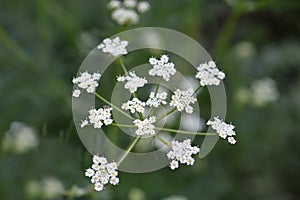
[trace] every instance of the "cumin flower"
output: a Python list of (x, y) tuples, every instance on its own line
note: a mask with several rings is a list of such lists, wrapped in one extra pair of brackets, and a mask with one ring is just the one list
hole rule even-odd
[(135, 134), (139, 136), (148, 135), (155, 135), (155, 126), (152, 124), (156, 122), (156, 118), (157, 117), (153, 116), (148, 119), (142, 120), (138, 119), (134, 120), (135, 127), (136, 125), (138, 128), (135, 133)]
[(201, 86), (210, 86), (214, 85), (216, 86), (220, 85), (221, 79), (222, 81), (225, 77), (225, 73), (219, 70), (216, 65), (214, 61), (208, 61), (210, 62), (202, 63), (201, 63), (197, 69), (198, 71), (195, 77), (201, 80), (200, 81)]
[(138, 112), (143, 113), (145, 109), (146, 103), (141, 101), (137, 98), (133, 98), (133, 99), (128, 101), (121, 106), (122, 109), (125, 110), (130, 110), (131, 114), (132, 113)]
[(193, 157), (192, 159), (192, 155), (194, 155), (200, 152), (200, 148), (191, 145), (191, 141), (190, 139), (186, 139), (182, 142), (174, 141), (172, 141), (171, 145), (172, 149), (167, 154), (168, 159), (172, 160), (171, 161), (170, 164), (170, 168), (173, 170), (179, 167), (179, 164), (193, 165), (195, 161)]
[(153, 68), (149, 70), (149, 75), (152, 76), (158, 76), (162, 77), (165, 81), (169, 81), (170, 77), (173, 75), (175, 75), (176, 71), (174, 63), (170, 62), (169, 61), (169, 57), (166, 55), (162, 55), (160, 59), (161, 60), (157, 60), (157, 59), (152, 57), (152, 58), (149, 59), (149, 63), (153, 66)]
[(165, 105), (167, 104), (166, 97), (167, 99), (167, 94), (166, 92), (158, 93), (157, 92), (156, 96), (154, 92), (151, 92), (149, 98), (146, 103), (146, 105), (155, 107), (156, 108), (160, 106), (161, 105)]
[(207, 123), (207, 125), (209, 125), (220, 135), (218, 136), (224, 139), (227, 139), (229, 143), (234, 144), (236, 143), (236, 141), (233, 136), (237, 135), (236, 134), (234, 130), (235, 127), (231, 124), (228, 124), (224, 122), (218, 117), (214, 117), (213, 120), (209, 120)]
[(115, 162), (108, 163), (107, 159), (105, 157), (101, 157), (97, 155), (93, 155), (93, 163), (91, 167), (91, 168), (86, 169), (85, 176), (90, 177), (91, 181), (94, 185), (94, 189), (97, 191), (101, 191), (103, 190), (105, 185), (108, 184), (117, 185), (119, 182), (118, 173), (117, 169), (118, 169), (117, 163)]
[(98, 109), (92, 109), (89, 111), (89, 115), (87, 119), (83, 120), (82, 121), (80, 125), (81, 127), (82, 128), (89, 124), (93, 125), (94, 128), (100, 128), (104, 125), (106, 125), (106, 126), (112, 123), (113, 121), (112, 117), (111, 119), (111, 114), (112, 108), (110, 107), (104, 107), (106, 108), (101, 108), (97, 110)]
[(191, 114), (193, 111), (193, 107), (189, 105), (192, 104), (194, 104), (197, 100), (193, 95), (194, 92), (193, 89), (189, 89), (185, 91), (183, 90), (177, 89), (174, 93), (171, 98), (172, 98), (171, 103), (170, 101), (170, 106), (176, 107), (176, 109), (180, 112), (184, 110), (186, 111), (184, 112)]
[(143, 87), (147, 82), (146, 78), (142, 78), (137, 76), (134, 71), (133, 72), (129, 72), (129, 74), (125, 76), (119, 76), (117, 79), (117, 81), (122, 82), (126, 82), (125, 86), (123, 86), (131, 92), (129, 93), (133, 93), (136, 92), (139, 87)]
[(127, 54), (127, 50), (126, 48), (128, 44), (128, 41), (124, 40), (121, 40), (118, 36), (112, 39), (108, 38), (104, 39), (102, 43), (96, 47), (99, 49), (103, 49), (101, 50), (105, 53), (109, 53), (114, 56), (117, 57), (122, 55), (126, 55)]
[(86, 90), (87, 93), (94, 93), (99, 84), (98, 83), (99, 79), (100, 81), (101, 74), (97, 72), (95, 72), (92, 74), (91, 74), (86, 71), (81, 73), (80, 74), (80, 75), (72, 80), (73, 84), (77, 85), (78, 89), (75, 89), (73, 92), (72, 96), (75, 97), (79, 97), (81, 93), (81, 90), (79, 89)]

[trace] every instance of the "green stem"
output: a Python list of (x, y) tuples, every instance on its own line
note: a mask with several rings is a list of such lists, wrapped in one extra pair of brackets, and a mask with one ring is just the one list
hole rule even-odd
[(128, 72), (124, 63), (121, 57), (119, 57), (119, 62), (125, 74), (125, 76)]
[(155, 127), (156, 130), (164, 131), (166, 132), (177, 133), (186, 134), (193, 135), (208, 136), (214, 136), (218, 134), (214, 133), (209, 133), (195, 132), (187, 131), (179, 130), (171, 129), (167, 128)]
[(133, 120), (134, 118), (125, 112), (123, 111), (119, 108), (111, 103), (99, 94), (96, 92), (93, 93), (98, 97), (98, 98), (106, 103), (121, 113), (129, 118)]
[(173, 108), (168, 111), (168, 112), (163, 115), (159, 117), (158, 117), (156, 121), (159, 121), (165, 117), (172, 113), (176, 110), (176, 107)]
[(200, 85), (195, 89), (193, 94), (195, 94), (203, 87)]
[(167, 146), (172, 149), (171, 145), (158, 135), (155, 135), (156, 138), (160, 141)]
[(117, 164), (120, 165), (130, 152), (137, 143), (141, 137), (142, 136), (139, 136), (135, 138), (128, 147), (126, 151), (122, 156), (118, 162)]
[[(218, 134), (216, 133), (207, 133), (199, 132), (195, 132), (180, 130), (173, 129), (160, 127), (155, 127), (155, 130), (158, 130), (166, 132), (175, 133), (187, 134), (192, 135), (209, 136), (214, 136)], [(111, 125), (114, 126), (116, 126), (128, 128), (136, 128), (136, 126), (135, 125), (121, 124), (112, 123)]]

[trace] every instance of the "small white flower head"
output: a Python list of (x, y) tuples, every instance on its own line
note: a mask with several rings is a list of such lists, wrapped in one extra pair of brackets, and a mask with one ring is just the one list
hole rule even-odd
[(138, 3), (137, 8), (138, 12), (143, 13), (145, 13), (150, 10), (151, 6), (150, 5), (147, 1), (142, 1)]
[(131, 8), (135, 8), (137, 5), (137, 1), (135, 0), (124, 0), (123, 4), (124, 4), (125, 7)]
[(8, 131), (5, 132), (5, 135), (1, 142), (2, 142), (2, 146), (3, 150), (13, 152), (17, 154), (21, 154), (26, 153), (39, 145), (39, 141), (35, 131), (34, 130), (34, 129), (23, 123), (19, 122), (12, 122)]
[(228, 137), (227, 139), (230, 144), (235, 144), (236, 142), (235, 138), (233, 137)]
[(166, 55), (162, 55), (160, 59), (161, 60), (157, 60), (157, 59), (152, 57), (152, 58), (149, 59), (149, 63), (153, 66), (153, 68), (149, 70), (149, 75), (152, 76), (158, 76), (162, 77), (165, 81), (169, 81), (171, 75), (175, 75), (176, 71), (174, 63), (170, 62), (169, 61), (169, 57)]
[(111, 18), (115, 21), (120, 25), (133, 24), (137, 24), (139, 21), (139, 17), (138, 13), (134, 10), (126, 8), (119, 8), (115, 10), (114, 10), (111, 15)]
[(108, 9), (112, 10), (117, 9), (121, 7), (121, 2), (117, 0), (111, 0), (107, 5)]
[(81, 93), (82, 92), (78, 89), (77, 89), (73, 91), (72, 96), (75, 97), (79, 97)]
[(220, 83), (225, 77), (225, 73), (219, 70), (216, 65), (214, 61), (209, 61), (205, 63), (201, 63), (198, 68), (197, 67), (198, 73), (194, 76), (199, 79), (200, 79), (200, 85), (203, 86), (211, 86), (213, 85), (218, 86)]
[(92, 179), (91, 180), (91, 181), (94, 185), (94, 189), (97, 191), (101, 191), (104, 189), (104, 185), (108, 184), (109, 183), (113, 185), (117, 185), (119, 182), (119, 178), (117, 178), (118, 173), (117, 168), (117, 163), (115, 162), (108, 163), (106, 158), (105, 157), (101, 157), (97, 155), (93, 155), (93, 162), (92, 167), (86, 170), (85, 175), (86, 176)]
[(151, 117), (146, 119), (142, 121), (143, 120), (137, 119), (133, 121), (136, 127), (137, 126), (138, 128), (135, 133), (135, 134), (139, 136), (148, 135), (155, 135), (155, 128), (154, 124), (156, 121), (156, 117), (154, 116)]
[(183, 90), (177, 89), (174, 93), (171, 98), (170, 106), (176, 107), (176, 109), (180, 112), (184, 110), (186, 111), (184, 112), (191, 114), (193, 111), (193, 107), (189, 105), (192, 104), (194, 104), (197, 100), (193, 95), (193, 89), (189, 89), (185, 91)]
[(141, 101), (137, 98), (133, 98), (133, 99), (128, 101), (121, 106), (122, 109), (125, 110), (130, 110), (131, 113), (140, 112), (138, 113), (143, 113), (145, 109), (146, 103)]
[(196, 146), (191, 146), (191, 141), (190, 139), (186, 139), (182, 142), (174, 141), (172, 141), (171, 145), (172, 149), (167, 154), (168, 159), (171, 160), (170, 164), (170, 168), (173, 170), (179, 167), (179, 164), (193, 165), (195, 161), (193, 157), (192, 159), (192, 155), (194, 155), (200, 152), (200, 148), (199, 148)]
[(234, 130), (235, 127), (231, 124), (228, 124), (224, 122), (218, 117), (214, 117), (213, 120), (209, 120), (207, 123), (207, 125), (209, 125), (218, 133), (221, 138), (225, 139), (227, 138), (229, 143), (234, 144), (236, 143), (236, 141), (233, 136), (237, 135), (236, 134)]
[(107, 126), (113, 122), (112, 118), (110, 117), (112, 116), (111, 114), (112, 108), (107, 106), (106, 107), (98, 109), (92, 109), (89, 111), (89, 115), (87, 119), (83, 120), (82, 121), (80, 125), (81, 127), (82, 128), (89, 124), (93, 125), (94, 127), (94, 128), (98, 129), (102, 127), (102, 125), (106, 125)]
[(91, 74), (86, 71), (81, 73), (80, 74), (80, 75), (72, 80), (73, 84), (77, 85), (78, 89), (75, 89), (73, 92), (72, 96), (75, 97), (79, 97), (81, 93), (81, 90), (79, 89), (86, 90), (87, 93), (91, 93), (95, 92), (97, 87), (98, 87), (98, 81), (100, 80), (101, 74), (100, 74), (97, 72)]
[(165, 105), (167, 104), (166, 100), (167, 96), (167, 93), (166, 92), (158, 93), (157, 92), (156, 96), (154, 92), (151, 92), (149, 98), (146, 103), (147, 106), (152, 106), (156, 108), (160, 106), (161, 105)]
[(122, 55), (126, 55), (127, 54), (127, 50), (126, 48), (128, 44), (128, 41), (124, 40), (121, 40), (118, 36), (112, 39), (108, 38), (104, 39), (102, 43), (96, 48), (101, 49), (105, 53), (109, 53), (114, 56), (117, 57)]
[(132, 93), (136, 92), (139, 87), (143, 87), (147, 82), (146, 78), (142, 78), (137, 76), (135, 73), (136, 72), (129, 72), (129, 74), (125, 76), (120, 76), (116, 79), (121, 82), (126, 82), (125, 87), (125, 89), (127, 89)]

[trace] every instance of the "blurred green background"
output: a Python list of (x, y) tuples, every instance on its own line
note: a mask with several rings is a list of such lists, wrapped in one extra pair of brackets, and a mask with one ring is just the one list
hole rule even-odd
[[(121, 183), (116, 187), (108, 186), (104, 193), (90, 192), (86, 194), (79, 189), (90, 185), (88, 178), (84, 177), (84, 169), (90, 166), (91, 156), (82, 144), (74, 127), (71, 108), (72, 80), (87, 53), (105, 38), (117, 33), (121, 29), (110, 18), (110, 12), (106, 9), (107, 0), (63, 0), (29, 0), (25, 1), (15, 0), (6, 1), (2, 0), (0, 6), (0, 106), (1, 113), (0, 128), (1, 147), (0, 160), (0, 200), (23, 199), (127, 199), (131, 200), (162, 199), (171, 196), (183, 199), (300, 199), (300, 22), (300, 0), (259, 0), (255, 1), (233, 0), (150, 0), (151, 10), (142, 16), (140, 24), (130, 27), (156, 26), (174, 29), (191, 36), (204, 46), (227, 76), (224, 82), (226, 87), (228, 103), (227, 121), (236, 125), (238, 143), (234, 147), (220, 140), (211, 153), (204, 160), (197, 159), (195, 165), (191, 167), (182, 166), (174, 172), (167, 168), (158, 171), (144, 174), (120, 174)], [(38, 134), (30, 150), (8, 148), (12, 139), (8, 137), (21, 130)], [(209, 119), (209, 97), (206, 90), (203, 102), (204, 108), (202, 118)], [(260, 87), (256, 80), (265, 80), (270, 77), (272, 84)], [(147, 59), (138, 57), (137, 63), (145, 63)], [(22, 145), (31, 134), (27, 137), (17, 139)], [(18, 121), (25, 124), (11, 123)], [(51, 195), (55, 193), (66, 195)]]

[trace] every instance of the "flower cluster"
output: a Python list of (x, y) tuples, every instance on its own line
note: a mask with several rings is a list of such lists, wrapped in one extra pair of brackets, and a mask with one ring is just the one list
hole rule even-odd
[(228, 142), (232, 144), (235, 144), (236, 142), (235, 138), (233, 136), (237, 135), (233, 129), (235, 128), (232, 124), (228, 124), (224, 122), (218, 117), (214, 117), (214, 119), (207, 122), (207, 125), (211, 125), (212, 129), (216, 130), (220, 137), (224, 139), (226, 139), (227, 137)]
[(73, 78), (72, 82), (77, 85), (79, 89), (75, 89), (73, 92), (72, 96), (75, 97), (79, 97), (81, 93), (81, 91), (80, 89), (86, 90), (87, 93), (91, 93), (95, 92), (96, 89), (98, 85), (98, 82), (101, 76), (102, 75), (96, 72), (92, 74), (91, 74), (86, 71), (79, 74), (81, 75), (77, 76), (79, 77)]
[(99, 49), (103, 49), (101, 50), (105, 53), (109, 53), (114, 56), (116, 57), (127, 54), (127, 50), (126, 48), (128, 44), (128, 41), (124, 40), (121, 40), (118, 36), (112, 39), (108, 38), (104, 39), (102, 43), (96, 47)]
[(112, 12), (111, 16), (113, 20), (117, 22), (119, 25), (136, 24), (139, 22), (139, 14), (137, 13), (144, 13), (150, 10), (150, 4), (146, 1), (137, 2), (137, 0), (124, 0), (123, 3), (117, 0), (111, 0), (108, 4), (107, 6)]
[(219, 70), (216, 65), (214, 61), (208, 61), (210, 62), (202, 63), (200, 64), (198, 68), (197, 67), (198, 72), (195, 77), (199, 79), (200, 79), (200, 84), (203, 86), (209, 86), (213, 85), (217, 86), (221, 83), (219, 82), (225, 78), (225, 73)]
[(88, 119), (83, 120), (80, 126), (83, 128), (84, 127), (89, 124), (91, 124), (95, 127), (93, 128), (101, 128), (104, 123), (106, 126), (112, 123), (113, 121), (111, 118), (111, 114), (112, 108), (110, 107), (103, 107), (105, 108), (95, 109), (91, 109), (89, 112), (89, 114)]
[(152, 76), (157, 76), (164, 77), (162, 78), (166, 81), (169, 81), (171, 75), (175, 75), (176, 71), (174, 63), (170, 62), (169, 61), (169, 57), (166, 55), (162, 55), (160, 59), (161, 60), (157, 60), (157, 59), (153, 57), (149, 59), (149, 63), (153, 66), (153, 68), (149, 70), (149, 75)]
[(122, 82), (126, 82), (125, 87), (125, 89), (129, 89), (130, 93), (132, 93), (136, 92), (139, 87), (143, 87), (147, 82), (146, 78), (142, 78), (137, 76), (135, 73), (136, 72), (129, 72), (129, 74), (125, 76), (119, 76), (117, 79), (117, 81)]
[(92, 167), (86, 170), (85, 175), (86, 176), (91, 178), (91, 181), (94, 185), (94, 189), (97, 191), (101, 191), (104, 189), (104, 185), (108, 184), (109, 183), (113, 185), (117, 185), (119, 182), (119, 178), (117, 177), (118, 173), (117, 168), (118, 167), (116, 162), (114, 162), (108, 163), (106, 158), (95, 155), (93, 157), (93, 162)]
[(193, 111), (193, 107), (189, 105), (192, 104), (194, 104), (197, 100), (193, 95), (193, 89), (189, 89), (185, 91), (184, 90), (176, 89), (178, 90), (174, 91), (174, 95), (172, 95), (171, 99), (170, 106), (172, 106), (176, 107), (178, 111), (181, 111), (185, 109), (186, 113), (192, 113)]
[(135, 133), (135, 134), (139, 136), (148, 135), (155, 135), (155, 126), (152, 124), (156, 122), (156, 118), (157, 117), (153, 116), (149, 118), (142, 121), (143, 120), (138, 119), (134, 120), (135, 127), (136, 125), (138, 128)]
[(155, 107), (156, 108), (162, 104), (165, 105), (167, 104), (166, 100), (167, 96), (167, 93), (165, 92), (155, 94), (154, 92), (151, 92), (149, 98), (146, 103), (146, 105)]
[(131, 114), (132, 113), (138, 112), (143, 113), (145, 109), (146, 103), (141, 101), (137, 98), (133, 98), (133, 99), (128, 101), (121, 106), (122, 109), (125, 110), (130, 110)]
[(199, 153), (200, 149), (199, 148), (195, 146), (191, 146), (191, 141), (190, 139), (186, 139), (182, 142), (174, 141), (173, 140), (171, 144), (172, 150), (167, 153), (167, 155), (168, 159), (172, 160), (170, 163), (170, 168), (173, 170), (179, 167), (179, 163), (183, 164), (192, 165), (193, 165), (195, 161), (193, 157), (192, 159), (192, 155)]

